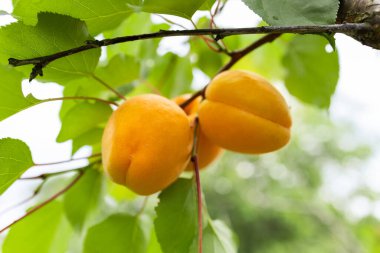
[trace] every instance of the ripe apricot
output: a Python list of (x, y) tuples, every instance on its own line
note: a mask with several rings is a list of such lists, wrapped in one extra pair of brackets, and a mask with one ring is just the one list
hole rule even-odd
[[(220, 147), (211, 142), (204, 134), (201, 127), (198, 130), (199, 135), (197, 139), (197, 151), (198, 163), (200, 170), (206, 167), (210, 164), (219, 156), (222, 151)], [(201, 100), (199, 96), (183, 109), (186, 113), (191, 121), (192, 131), (194, 131), (193, 127), (196, 125), (194, 123)], [(174, 98), (173, 101), (180, 105), (191, 97), (191, 94), (185, 94)], [(186, 169), (188, 171), (193, 171), (193, 165), (190, 161)]]
[(177, 179), (187, 165), (189, 161), (192, 145), (192, 131), (186, 114), (179, 106), (172, 101), (160, 96), (151, 94), (136, 96), (129, 99), (116, 109), (111, 116), (104, 131), (102, 139), (102, 152), (103, 166), (106, 172), (113, 181), (119, 184), (124, 185), (140, 195), (148, 195), (159, 191), (165, 188)]
[(230, 70), (217, 75), (210, 83), (206, 90), (205, 95), (206, 99), (200, 104), (198, 113), (201, 127), (205, 135), (213, 142), (223, 148), (238, 152), (256, 154), (268, 152), (276, 150), (287, 144), (290, 138), (291, 119), (288, 107), (282, 95), (267, 81), (262, 77), (254, 73), (236, 70)]

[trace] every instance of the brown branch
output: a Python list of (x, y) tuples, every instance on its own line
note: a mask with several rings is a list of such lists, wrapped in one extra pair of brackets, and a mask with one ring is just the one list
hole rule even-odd
[(22, 216), (5, 227), (0, 230), (0, 234), (9, 228), (17, 223), (43, 207), (63, 194), (67, 191), (78, 182), (81, 177), (83, 176), (84, 172), (85, 171), (80, 170), (77, 176), (78, 177), (75, 177), (73, 181), (64, 188), (46, 200), (38, 205), (34, 207), (27, 212)]
[(132, 41), (166, 37), (187, 36), (214, 35), (217, 41), (218, 40), (228, 36), (246, 34), (280, 34), (284, 33), (307, 34), (334, 33), (348, 33), (354, 31), (370, 31), (375, 29), (373, 25), (365, 23), (346, 23), (344, 24), (297, 26), (269, 26), (245, 28), (204, 29), (184, 30), (160, 30), (159, 32), (135, 35), (119, 37), (109, 39), (88, 41), (85, 45), (59, 52), (50, 55), (27, 59), (21, 59), (9, 58), (8, 60), (10, 65), (15, 66), (19, 66), (32, 64), (34, 67), (30, 76), (30, 80), (32, 80), (39, 75), (43, 75), (42, 69), (50, 63), (60, 58), (66, 57), (71, 55), (92, 49), (110, 45), (128, 42)]
[(361, 42), (363, 44), (371, 47), (376, 49), (380, 49), (380, 2), (377, 0), (340, 0), (340, 6), (337, 18), (335, 22), (339, 24), (350, 23), (368, 23), (372, 25), (372, 29), (363, 31), (359, 30), (347, 31), (346, 34)]

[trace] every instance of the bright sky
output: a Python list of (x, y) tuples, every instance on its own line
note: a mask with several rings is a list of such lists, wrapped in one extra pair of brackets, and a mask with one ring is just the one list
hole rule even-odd
[[(339, 51), (341, 68), (339, 84), (330, 109), (330, 116), (335, 121), (348, 121), (353, 123), (355, 127), (353, 135), (361, 136), (374, 144), (380, 139), (380, 116), (379, 112), (380, 104), (379, 96), (380, 92), (379, 74), (380, 58), (380, 52), (367, 47), (344, 35), (337, 35), (337, 47)], [(36, 106), (9, 118), (0, 123), (0, 137), (12, 137), (24, 140), (31, 148), (35, 162), (40, 163), (70, 159), (70, 143), (57, 144), (55, 141), (60, 125), (58, 114), (60, 102), (53, 102)], [(323, 192), (339, 196), (349, 194), (358, 180), (364, 180), (375, 191), (380, 193), (380, 171), (377, 167), (380, 163), (380, 151), (379, 147), (366, 167), (361, 169), (360, 174), (356, 173), (348, 175), (337, 174), (329, 176), (328, 181), (332, 183), (326, 186)], [(257, 17), (238, 0), (230, 0), (225, 13), (215, 21), (221, 26), (240, 27), (256, 26)], [(34, 80), (30, 85), (26, 80), (23, 84), (24, 93), (32, 92), (38, 98), (60, 97), (62, 89), (58, 85), (52, 84), (40, 84)], [(354, 199), (349, 209), (350, 214), (355, 217), (360, 217), (372, 212), (380, 219), (380, 203), (370, 203), (366, 198)], [(0, 198), (0, 206), (4, 207), (10, 205), (8, 196), (15, 194), (18, 190), (13, 189)], [(13, 212), (0, 221), (0, 228), (11, 220), (23, 212)], [(0, 10), (12, 11), (10, 0), (0, 0)], [(8, 23), (11, 17), (0, 15), (0, 25)], [(86, 155), (88, 150), (84, 149), (78, 156)]]

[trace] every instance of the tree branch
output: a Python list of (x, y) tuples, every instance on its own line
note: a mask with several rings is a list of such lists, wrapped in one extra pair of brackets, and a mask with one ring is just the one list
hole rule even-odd
[(363, 44), (371, 47), (376, 49), (380, 49), (380, 0), (340, 0), (340, 6), (337, 18), (336, 23), (340, 24), (349, 23), (362, 23), (364, 22), (372, 25), (372, 29), (368, 30), (359, 30), (347, 31), (346, 34), (361, 42)]
[(36, 206), (31, 209), (22, 216), (5, 227), (0, 230), (0, 234), (15, 224), (22, 220), (36, 211), (40, 209), (49, 203), (63, 194), (67, 191), (78, 182), (81, 177), (83, 176), (84, 172), (83, 170), (80, 170), (78, 174), (74, 179), (74, 180), (70, 182), (67, 186), (52, 196), (43, 202)]
[(160, 30), (159, 32), (135, 35), (119, 37), (110, 39), (87, 41), (85, 45), (59, 52), (50, 55), (27, 59), (21, 59), (9, 58), (8, 60), (10, 65), (15, 66), (29, 65), (30, 64), (34, 65), (30, 78), (32, 80), (39, 75), (43, 75), (42, 69), (50, 63), (60, 58), (66, 57), (71, 55), (92, 49), (132, 41), (166, 37), (189, 36), (214, 35), (217, 41), (218, 40), (228, 36), (246, 34), (280, 34), (285, 33), (308, 34), (333, 33), (349, 33), (353, 31), (371, 31), (375, 28), (373, 24), (363, 23), (347, 23), (343, 24), (324, 25), (314, 26), (269, 26), (245, 28), (204, 29), (184, 30)]

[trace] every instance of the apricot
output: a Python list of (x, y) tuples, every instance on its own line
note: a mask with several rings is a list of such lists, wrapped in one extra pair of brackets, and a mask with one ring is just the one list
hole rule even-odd
[(104, 131), (102, 139), (102, 154), (103, 166), (106, 173), (115, 183), (127, 186), (130, 189), (140, 195), (149, 195), (159, 191), (165, 188), (175, 181), (185, 168), (189, 162), (192, 146), (192, 132), (188, 118), (184, 111), (175, 103), (161, 96), (150, 94), (146, 94), (130, 98), (116, 109), (111, 116)]
[(266, 80), (262, 77), (254, 73), (236, 70), (230, 70), (217, 75), (210, 83), (206, 89), (205, 98), (200, 105), (198, 110), (200, 125), (204, 134), (214, 143), (223, 148), (242, 153), (246, 153), (257, 154), (269, 152), (279, 149), (288, 143), (290, 137), (291, 119), (288, 106), (280, 93)]
[[(200, 169), (206, 168), (210, 164), (221, 154), (222, 150), (223, 149), (211, 142), (203, 132), (200, 126), (198, 131), (199, 135), (197, 139), (197, 150), (198, 164)], [(192, 131), (194, 132), (195, 120), (201, 99), (199, 96), (183, 109), (186, 113), (191, 121)], [(188, 100), (191, 96), (191, 94), (186, 94), (173, 98), (172, 100), (179, 105)], [(193, 164), (190, 162), (186, 168), (187, 171), (193, 171)]]

